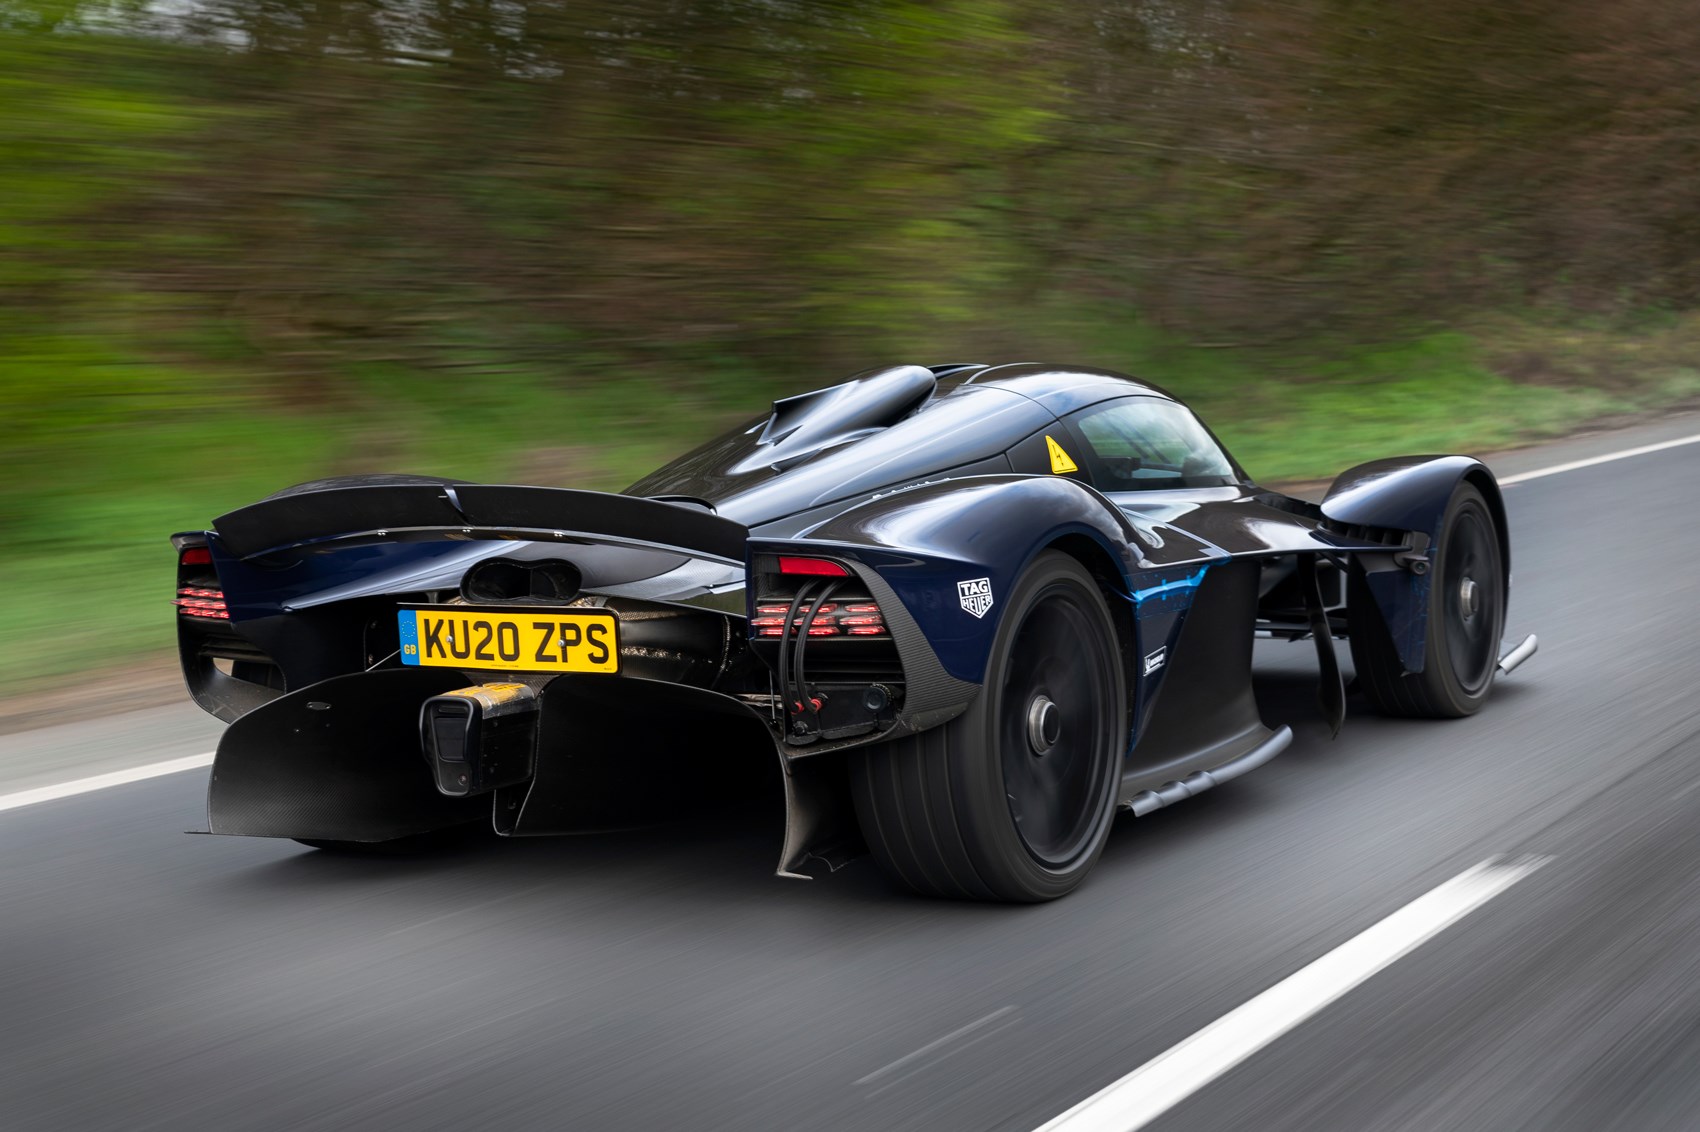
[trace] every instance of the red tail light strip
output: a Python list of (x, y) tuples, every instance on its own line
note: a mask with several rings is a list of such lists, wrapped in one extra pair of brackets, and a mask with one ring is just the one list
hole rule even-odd
[(172, 604), (178, 607), (180, 613), (187, 616), (212, 619), (229, 619), (229, 613), (221, 590), (193, 587), (178, 588), (177, 595)]
[(843, 565), (828, 560), (802, 557), (781, 556), (778, 561), (781, 574), (833, 577), (847, 577), (850, 573)]
[[(867, 601), (854, 601), (843, 604), (822, 604), (808, 627), (808, 636), (815, 637), (849, 635), (866, 637), (886, 635), (888, 631), (878, 605)], [(754, 611), (758, 614), (749, 621), (754, 635), (765, 638), (778, 638), (786, 635), (786, 615), (790, 606), (777, 604), (759, 604)], [(801, 611), (790, 627), (792, 637), (796, 635), (797, 625), (803, 618)]]

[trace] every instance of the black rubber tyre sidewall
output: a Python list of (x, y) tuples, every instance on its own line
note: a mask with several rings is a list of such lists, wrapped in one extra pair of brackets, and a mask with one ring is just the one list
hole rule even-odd
[(1425, 647), (1425, 674), (1432, 673), (1434, 678), (1428, 682), (1439, 714), (1460, 717), (1475, 713), (1490, 695), (1494, 681), (1497, 655), (1489, 658), (1486, 678), (1474, 695), (1467, 691), (1456, 674), (1446, 643), (1445, 608), (1444, 593), (1455, 580), (1445, 575), (1445, 541), (1457, 526), (1460, 513), (1470, 508), (1478, 511), (1489, 532), (1497, 600), (1491, 616), (1496, 620), (1488, 627), (1489, 650), (1496, 650), (1503, 633), (1507, 598), (1502, 557), (1493, 512), (1480, 491), (1472, 484), (1464, 482), (1455, 489), (1448, 506), (1430, 580)]
[[(1003, 900), (1033, 902), (1055, 899), (1079, 885), (1101, 854), (1115, 815), (1115, 803), (1126, 740), (1126, 692), (1117, 639), (1107, 604), (1095, 580), (1074, 558), (1051, 550), (1036, 558), (1013, 588), (989, 658), (982, 692), (964, 715), (946, 725), (954, 806), (962, 836), (982, 880)], [(1002, 675), (1018, 631), (1036, 599), (1059, 584), (1070, 588), (1085, 607), (1096, 612), (1095, 625), (1109, 671), (1107, 684), (1115, 698), (1105, 713), (1111, 722), (1107, 742), (1113, 746), (1097, 795), (1096, 825), (1085, 848), (1065, 867), (1048, 867), (1037, 861), (1022, 842), (1009, 811), (996, 735)]]

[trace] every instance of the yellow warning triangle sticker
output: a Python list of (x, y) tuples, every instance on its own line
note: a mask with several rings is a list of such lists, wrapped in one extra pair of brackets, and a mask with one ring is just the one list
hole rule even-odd
[(1051, 436), (1046, 435), (1045, 440), (1049, 454), (1051, 470), (1054, 474), (1063, 474), (1075, 472), (1079, 470), (1078, 466), (1061, 446)]

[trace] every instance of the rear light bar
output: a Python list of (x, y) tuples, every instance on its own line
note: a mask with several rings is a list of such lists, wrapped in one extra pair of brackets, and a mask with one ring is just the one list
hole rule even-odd
[(210, 549), (204, 546), (186, 547), (180, 552), (179, 566), (211, 565), (212, 561)]
[[(809, 637), (848, 636), (884, 636), (888, 631), (877, 603), (856, 601), (845, 605), (823, 604), (809, 623), (808, 632)], [(788, 605), (763, 604), (756, 606), (756, 615), (749, 623), (755, 637), (780, 638), (786, 636)], [(807, 608), (799, 608), (790, 625), (792, 637), (807, 615)]]
[(229, 619), (229, 613), (221, 590), (196, 587), (180, 587), (172, 604), (178, 607), (179, 613), (187, 616), (209, 619)]
[(836, 562), (824, 559), (801, 557), (781, 556), (778, 560), (780, 573), (784, 575), (798, 575), (836, 577), (847, 577), (851, 574), (846, 567)]

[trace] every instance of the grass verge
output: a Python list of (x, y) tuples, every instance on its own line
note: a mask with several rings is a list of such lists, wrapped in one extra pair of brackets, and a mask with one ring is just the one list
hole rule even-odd
[[(281, 401), (274, 383), (191, 380), (179, 372), (71, 354), (50, 359), (63, 396), (52, 413), (21, 422), (0, 454), (0, 530), (5, 534), (5, 586), (0, 588), (0, 681), (20, 692), (172, 647), (172, 555), (165, 537), (296, 481), (355, 471), (416, 471), (486, 480), (618, 489), (669, 458), (762, 408), (768, 399), (833, 379), (794, 383), (750, 377), (729, 366), (693, 378), (593, 377), (472, 367), (460, 381), (379, 365), (292, 386)], [(1564, 434), (1602, 420), (1647, 412), (1700, 396), (1700, 372), (1681, 364), (1688, 354), (1656, 333), (1631, 338), (1603, 332), (1562, 349), (1521, 322), (1516, 326), (1548, 351), (1533, 365), (1529, 343), (1510, 330), (1491, 339), (1459, 333), (1436, 334), (1381, 349), (1283, 351), (1191, 347), (1137, 327), (1086, 333), (1070, 361), (1122, 369), (1152, 379), (1192, 403), (1254, 476), (1265, 481), (1323, 478), (1360, 461), (1407, 452), (1484, 452)], [(0, 363), (0, 394), (21, 382), (45, 380), (40, 353)]]

